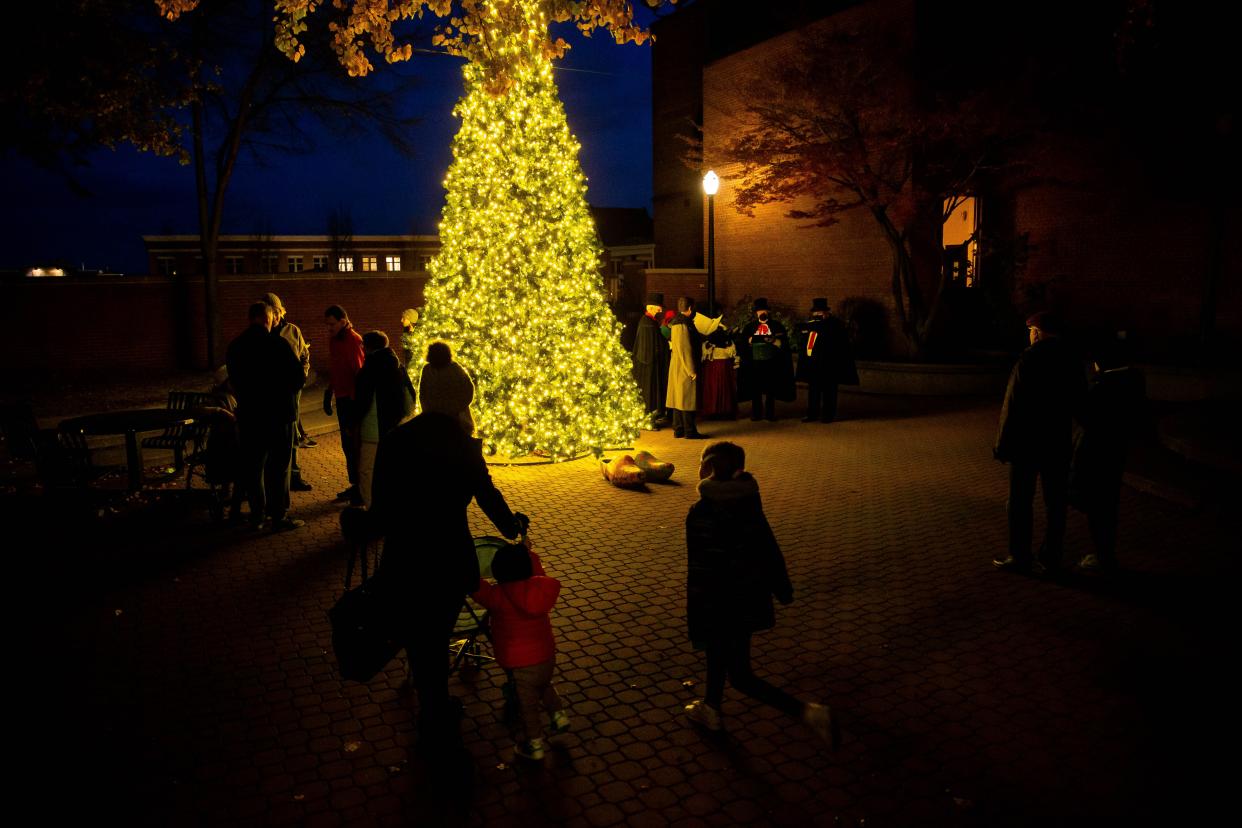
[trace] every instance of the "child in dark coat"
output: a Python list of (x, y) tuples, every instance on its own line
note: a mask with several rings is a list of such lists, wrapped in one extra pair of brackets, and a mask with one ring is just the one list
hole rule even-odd
[(550, 716), (554, 734), (563, 732), (569, 728), (569, 721), (552, 681), (555, 664), (555, 646), (549, 614), (559, 594), (561, 582), (546, 575), (538, 556), (522, 544), (509, 544), (498, 550), (492, 562), (492, 573), (497, 582), (495, 586), (482, 578), (472, 598), (490, 612), (490, 629), (498, 664), (512, 674), (521, 711), (523, 738), (514, 748), (517, 755), (534, 760), (543, 759), (545, 746), (542, 739), (538, 708), (541, 702)]
[(690, 637), (696, 648), (705, 649), (707, 661), (706, 697), (685, 707), (691, 721), (711, 731), (721, 730), (721, 706), (726, 678), (739, 691), (801, 720), (834, 749), (840, 741), (836, 723), (827, 705), (803, 702), (754, 675), (750, 663), (751, 634), (774, 627), (773, 595), (785, 605), (792, 602), (792, 590), (782, 553), (763, 511), (757, 481), (744, 470), (745, 450), (731, 442), (718, 442), (706, 447), (701, 459), (699, 491), (700, 499), (690, 510), (686, 521), (688, 554), (687, 617)]

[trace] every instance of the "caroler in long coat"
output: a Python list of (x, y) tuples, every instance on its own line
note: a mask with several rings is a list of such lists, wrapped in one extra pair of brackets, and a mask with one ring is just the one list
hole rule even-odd
[(664, 298), (662, 293), (652, 293), (647, 298), (645, 313), (638, 323), (632, 351), (635, 378), (639, 385), (647, 412), (657, 422), (666, 419), (666, 399), (669, 373), (670, 353), (669, 341), (661, 331)]
[(841, 319), (831, 314), (826, 298), (814, 298), (810, 319), (796, 326), (800, 339), (796, 379), (808, 383), (807, 413), (803, 422), (821, 421), (827, 424), (837, 417), (838, 385), (859, 385), (859, 380), (855, 363), (851, 353), (848, 333)]
[(671, 334), (670, 338), (671, 354), (666, 401), (666, 406), (672, 415), (675, 438), (701, 439), (696, 425), (698, 360), (701, 342), (693, 321), (695, 304), (691, 297), (680, 297), (678, 301), (678, 312), (670, 322)]
[(775, 420), (775, 401), (789, 402), (796, 399), (796, 388), (791, 357), (790, 336), (784, 325), (772, 318), (766, 298), (759, 297), (752, 306), (756, 317), (743, 327), (737, 341), (738, 354), (741, 360), (738, 382), (738, 399), (752, 401), (751, 420)]

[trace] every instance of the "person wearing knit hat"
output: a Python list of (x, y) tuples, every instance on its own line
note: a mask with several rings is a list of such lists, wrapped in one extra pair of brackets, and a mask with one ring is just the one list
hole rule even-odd
[(632, 349), (633, 373), (641, 392), (654, 431), (667, 424), (668, 416), (665, 404), (671, 353), (668, 339), (661, 332), (664, 297), (662, 293), (655, 292), (648, 294), (644, 316), (639, 320)]
[(839, 318), (832, 315), (826, 298), (814, 298), (809, 319), (796, 327), (800, 340), (798, 354), (796, 379), (807, 383), (807, 412), (802, 422), (833, 422), (837, 412), (838, 388), (840, 384), (857, 385), (859, 381), (850, 346), (849, 337), (844, 324)]
[[(1007, 504), (1008, 550), (993, 559), (995, 567), (1032, 574), (1056, 574), (1062, 563), (1074, 418), (1080, 417), (1087, 389), (1082, 363), (1062, 337), (1060, 319), (1047, 311), (1034, 314), (1027, 321), (1030, 348), (1023, 352), (1011, 372), (1003, 404), (993, 454), (999, 461), (1009, 464), (1009, 494)], [(1033, 505), (1037, 478), (1042, 489), (1046, 513), (1045, 537), (1036, 560), (1032, 557)]]

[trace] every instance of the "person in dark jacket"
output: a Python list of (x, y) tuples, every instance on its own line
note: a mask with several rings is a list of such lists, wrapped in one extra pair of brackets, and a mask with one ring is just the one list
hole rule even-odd
[(744, 326), (739, 337), (738, 351), (741, 361), (739, 376), (739, 400), (751, 400), (751, 420), (775, 420), (775, 404), (777, 400), (788, 402), (796, 399), (796, 388), (793, 372), (789, 335), (784, 325), (772, 317), (766, 298), (760, 297), (753, 302), (754, 319)]
[(229, 380), (237, 397), (237, 415), (244, 484), (251, 506), (250, 521), (253, 528), (262, 528), (267, 517), (274, 532), (302, 527), (305, 522), (288, 516), (293, 437), (297, 414), (297, 395), (306, 380), (299, 358), (283, 339), (270, 335), (275, 319), (271, 307), (264, 302), (255, 302), (249, 309), (250, 326), (228, 346), (226, 362)]
[(1093, 549), (1079, 561), (1080, 569), (1108, 574), (1115, 571), (1118, 512), (1121, 485), (1129, 446), (1142, 433), (1147, 422), (1145, 381), (1142, 373), (1126, 361), (1118, 343), (1100, 349), (1093, 363), (1094, 379), (1089, 388), (1080, 428), (1076, 430), (1070, 482), (1070, 502), (1087, 514)]
[[(1087, 386), (1080, 361), (1061, 336), (1061, 322), (1049, 312), (1040, 312), (1027, 319), (1031, 346), (1022, 354), (1011, 373), (1001, 413), (998, 432), (993, 452), (996, 459), (1009, 464), (1008, 531), (1009, 552), (992, 560), (998, 568), (1040, 574), (1057, 571), (1062, 563), (1073, 422), (1081, 411)], [(1034, 497), (1037, 477), (1042, 488), (1046, 514), (1045, 536), (1037, 561), (1031, 555)]]
[(635, 379), (638, 383), (645, 405), (646, 412), (651, 416), (653, 428), (657, 431), (668, 419), (665, 403), (666, 399), (671, 352), (668, 339), (661, 331), (664, 297), (662, 293), (650, 293), (648, 297), (644, 316), (638, 321), (632, 352)]
[(459, 745), (461, 707), (448, 694), (447, 640), (466, 595), (478, 589), (480, 570), (466, 513), (472, 499), (505, 537), (515, 539), (523, 533), (528, 522), (522, 514), (514, 514), (491, 480), (479, 440), (468, 436), (454, 417), (426, 411), (389, 432), (380, 443), (376, 459), (371, 504), (367, 522), (372, 536), (385, 538), (383, 556), (376, 576), (393, 605), (397, 639), (405, 647), (419, 701), (418, 725), (421, 745), (427, 752)]
[(359, 424), (360, 449), (358, 475), (360, 496), (364, 505), (371, 503), (374, 461), (381, 438), (414, 413), (416, 395), (408, 374), (401, 367), (395, 351), (390, 347), (387, 335), (381, 331), (372, 331), (363, 335), (362, 339), (365, 355), (364, 363), (355, 379), (355, 398), (360, 415)]
[(714, 732), (722, 728), (720, 712), (726, 677), (736, 689), (802, 721), (835, 749), (839, 740), (836, 725), (828, 706), (803, 702), (754, 675), (749, 661), (752, 634), (774, 627), (773, 595), (783, 604), (791, 604), (793, 595), (783, 556), (763, 510), (758, 485), (753, 476), (744, 471), (745, 455), (743, 448), (729, 441), (709, 444), (701, 456), (699, 491), (700, 500), (692, 506), (686, 520), (688, 560), (687, 585), (687, 619), (691, 643), (707, 652), (707, 684), (705, 698), (689, 704), (684, 711), (692, 722)]
[(857, 385), (859, 381), (845, 324), (839, 318), (832, 315), (826, 298), (814, 298), (809, 319), (796, 327), (801, 339), (796, 379), (807, 383), (807, 413), (802, 422), (831, 422), (836, 418), (839, 384)]

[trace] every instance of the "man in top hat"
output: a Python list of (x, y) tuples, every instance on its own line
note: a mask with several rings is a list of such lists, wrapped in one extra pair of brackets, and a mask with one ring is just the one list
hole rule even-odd
[[(992, 560), (998, 568), (1035, 574), (1056, 573), (1062, 561), (1074, 417), (1079, 415), (1088, 390), (1082, 364), (1063, 338), (1061, 321), (1049, 312), (1039, 312), (1027, 319), (1030, 346), (1019, 358), (1010, 375), (993, 452), (996, 459), (1010, 465), (1008, 502), (1008, 552)], [(1037, 560), (1032, 560), (1033, 501), (1037, 477), (1042, 488), (1046, 514), (1045, 537)]]
[(739, 379), (739, 400), (751, 400), (751, 421), (763, 419), (775, 421), (775, 400), (791, 401), (797, 398), (792, 366), (789, 334), (785, 327), (772, 316), (766, 298), (760, 297), (753, 302), (754, 319), (742, 328), (737, 349), (742, 361)]
[(796, 327), (801, 339), (795, 378), (808, 384), (807, 413), (802, 422), (815, 422), (830, 423), (836, 416), (839, 384), (857, 385), (859, 381), (845, 325), (839, 318), (832, 315), (826, 298), (814, 298), (809, 319)]
[(639, 320), (632, 350), (634, 365), (634, 376), (640, 387), (647, 413), (652, 416), (655, 429), (667, 421), (666, 400), (671, 353), (668, 339), (661, 332), (664, 298), (662, 293), (655, 292), (648, 295), (644, 317)]

